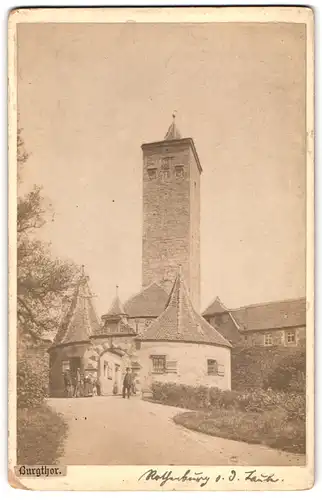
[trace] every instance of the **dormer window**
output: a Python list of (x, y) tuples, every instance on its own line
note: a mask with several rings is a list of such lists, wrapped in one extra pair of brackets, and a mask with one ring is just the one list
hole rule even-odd
[(154, 166), (153, 168), (148, 168), (148, 173), (150, 181), (151, 180), (156, 179), (157, 175), (157, 170)]
[(184, 177), (184, 166), (182, 165), (176, 165), (175, 168), (175, 175), (177, 179), (180, 179)]

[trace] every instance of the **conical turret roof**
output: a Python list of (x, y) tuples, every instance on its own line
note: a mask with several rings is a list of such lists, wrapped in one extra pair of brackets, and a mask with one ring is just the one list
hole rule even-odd
[(168, 341), (197, 343), (210, 344), (231, 347), (230, 343), (200, 315), (195, 311), (193, 307), (183, 279), (181, 268), (180, 268), (175, 281), (164, 311), (151, 325), (148, 329), (141, 333), (138, 338), (143, 341)]
[(122, 303), (118, 295), (118, 285), (116, 288), (116, 295), (109, 310), (105, 316), (117, 316), (115, 317), (121, 316), (125, 316), (126, 314)]
[(53, 346), (84, 342), (90, 342), (89, 337), (97, 332), (101, 328), (92, 299), (93, 296), (90, 289), (89, 282), (89, 278), (83, 273), (76, 284), (72, 299), (69, 307), (63, 315), (61, 323), (54, 341)]

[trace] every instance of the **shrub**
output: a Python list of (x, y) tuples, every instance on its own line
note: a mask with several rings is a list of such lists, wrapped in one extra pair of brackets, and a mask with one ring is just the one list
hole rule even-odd
[(33, 407), (39, 405), (43, 400), (46, 395), (46, 388), (39, 374), (32, 369), (33, 367), (31, 362), (27, 358), (19, 357), (17, 363), (17, 404), (19, 408)]
[(269, 388), (280, 391), (282, 390), (287, 391), (298, 392), (305, 393), (305, 387), (306, 361), (305, 352), (295, 352), (280, 362), (272, 372), (268, 374), (263, 383), (264, 388)]
[(247, 413), (259, 413), (270, 412), (276, 410), (283, 410), (289, 420), (296, 419), (305, 420), (306, 408), (305, 395), (298, 393), (289, 393), (272, 391), (271, 389), (265, 390), (259, 388), (255, 390), (242, 392), (240, 391), (222, 391), (214, 387), (209, 388), (203, 386), (195, 387), (165, 383), (155, 382), (152, 386), (153, 399), (164, 404), (195, 410), (201, 409), (205, 410), (212, 409), (233, 409)]
[[(244, 390), (256, 388), (265, 388), (270, 387), (275, 390), (295, 392), (301, 392), (298, 390), (301, 386), (305, 393), (305, 349), (301, 347), (289, 349), (290, 348), (280, 346), (264, 347), (242, 347), (234, 347), (231, 354), (232, 374), (232, 388), (235, 390)], [(291, 369), (292, 365), (297, 366), (298, 377), (293, 378), (290, 384), (288, 376), (284, 378), (277, 375), (279, 381), (279, 385), (268, 383), (268, 379), (275, 370), (284, 365), (288, 365)]]

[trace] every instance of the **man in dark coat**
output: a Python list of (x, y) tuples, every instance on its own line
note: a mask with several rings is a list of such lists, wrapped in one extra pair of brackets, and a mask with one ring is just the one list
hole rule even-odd
[(123, 398), (128, 397), (129, 400), (130, 396), (130, 395), (132, 383), (132, 377), (129, 368), (126, 368), (126, 373), (123, 380)]
[(64, 374), (64, 381), (65, 389), (65, 393), (67, 397), (71, 397), (72, 395), (72, 380), (71, 375), (69, 370), (67, 370)]

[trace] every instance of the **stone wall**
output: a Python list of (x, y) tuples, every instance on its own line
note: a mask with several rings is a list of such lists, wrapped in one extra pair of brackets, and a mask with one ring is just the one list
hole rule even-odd
[(193, 158), (191, 147), (189, 140), (151, 144), (143, 146), (143, 243), (142, 266), (142, 286), (146, 287), (154, 281), (162, 282), (169, 292), (177, 272), (181, 263), (184, 277), (194, 306), (199, 310), (199, 283), (200, 279), (199, 266), (200, 223), (199, 219), (200, 205), (199, 170)]
[[(142, 367), (140, 375), (142, 389), (145, 390), (153, 381), (181, 383), (194, 386), (201, 385), (218, 387), (223, 390), (231, 390), (231, 371), (230, 360), (231, 354), (229, 348), (217, 346), (195, 344), (168, 342), (141, 342), (140, 347), (137, 353)], [(162, 356), (166, 356), (166, 361), (170, 368), (169, 372), (160, 374), (153, 373), (153, 361), (152, 357), (157, 355)], [(216, 360), (220, 368), (221, 375), (207, 375), (207, 359), (212, 360)]]
[[(266, 346), (270, 345), (277, 346), (284, 346), (290, 348), (301, 346), (305, 346), (306, 332), (306, 327), (296, 327), (294, 328), (290, 328), (271, 330), (266, 331), (252, 332), (245, 334), (240, 333), (240, 344), (247, 346)], [(267, 339), (271, 339), (272, 344), (268, 344), (269, 340)], [(295, 339), (293, 342), (293, 334)]]

